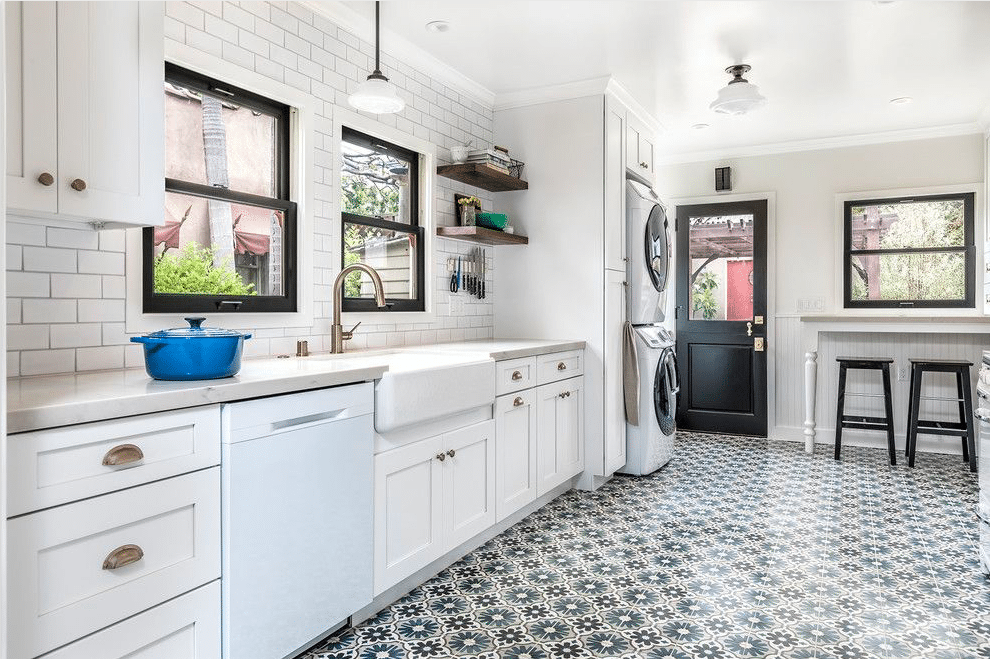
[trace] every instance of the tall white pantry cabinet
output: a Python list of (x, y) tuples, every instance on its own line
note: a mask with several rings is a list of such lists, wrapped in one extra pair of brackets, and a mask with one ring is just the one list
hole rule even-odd
[(3, 2), (5, 15), (6, 103), (6, 176), (8, 209), (18, 216), (77, 222), (96, 222), (112, 226), (155, 225), (164, 223), (164, 2), (22, 2)]
[(513, 156), (525, 162), (529, 190), (500, 194), (498, 211), (505, 211), (519, 232), (529, 236), (528, 247), (501, 251), (494, 287), (504, 293), (495, 298), (495, 335), (505, 337), (585, 339), (585, 471), (577, 486), (594, 490), (626, 462), (625, 423), (622, 390), (622, 328), (626, 313), (626, 284), (625, 185), (627, 170), (652, 183), (654, 167), (654, 145), (659, 126), (612, 80), (600, 91), (587, 96), (508, 107), (495, 111), (495, 143), (509, 147)]

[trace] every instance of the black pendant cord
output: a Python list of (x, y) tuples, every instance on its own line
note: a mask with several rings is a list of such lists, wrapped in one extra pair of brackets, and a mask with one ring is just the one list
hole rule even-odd
[(374, 72), (368, 77), (382, 79), (387, 81), (387, 79), (382, 73), (380, 69), (380, 2), (376, 0), (375, 5), (375, 67)]

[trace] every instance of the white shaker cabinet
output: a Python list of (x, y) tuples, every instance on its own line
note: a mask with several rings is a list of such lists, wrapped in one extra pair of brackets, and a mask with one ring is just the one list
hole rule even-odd
[(625, 135), (626, 117), (627, 113), (626, 108), (610, 96), (605, 97), (605, 138), (604, 201), (605, 205), (604, 226), (604, 268), (611, 270), (625, 272), (627, 259), (626, 248), (625, 188), (625, 170), (624, 166), (627, 150)]
[(17, 214), (84, 222), (99, 222), (115, 225), (156, 225), (164, 222), (164, 137), (163, 2), (5, 2), (7, 75), (6, 124), (8, 207)]
[(652, 182), (654, 174), (655, 163), (654, 148), (654, 139), (645, 124), (639, 120), (631, 111), (627, 116), (626, 163), (627, 169)]
[(514, 512), (537, 498), (537, 421), (536, 390), (529, 389), (524, 391), (497, 397), (494, 408), (495, 430), (497, 441), (497, 463), (496, 502), (497, 520), (501, 521)]
[(583, 468), (584, 418), (584, 385), (582, 376), (543, 385), (537, 388), (537, 481), (538, 495), (541, 496), (581, 472)]
[(394, 585), (491, 526), (495, 523), (495, 430), (493, 421), (489, 420), (415, 442), (375, 455), (375, 557), (374, 564), (375, 596)]
[(627, 290), (626, 273), (609, 270), (605, 271), (605, 289), (604, 370), (604, 473), (612, 473), (626, 464), (626, 426), (623, 387), (623, 337)]
[(434, 561), (443, 554), (442, 496), (443, 484), (442, 463), (438, 460), (443, 444), (441, 435), (401, 447), (375, 456), (374, 472), (375, 548), (374, 567), (375, 595)]

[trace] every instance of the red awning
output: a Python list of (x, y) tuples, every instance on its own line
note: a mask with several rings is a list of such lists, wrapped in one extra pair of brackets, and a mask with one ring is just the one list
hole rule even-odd
[(154, 232), (154, 244), (156, 245), (164, 243), (169, 248), (179, 248), (179, 235), (182, 224), (180, 221), (166, 221), (165, 226), (155, 227)]
[(266, 235), (251, 233), (239, 230), (235, 226), (234, 234), (235, 250), (237, 254), (243, 254), (248, 253), (261, 256), (268, 253), (270, 248), (270, 236)]

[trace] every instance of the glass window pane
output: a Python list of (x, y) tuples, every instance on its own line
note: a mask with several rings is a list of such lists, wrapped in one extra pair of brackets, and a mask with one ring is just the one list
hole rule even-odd
[(284, 296), (283, 257), (285, 211), (166, 192), (166, 224), (154, 229), (154, 293), (163, 294), (251, 295)]
[(412, 200), (410, 181), (411, 164), (408, 160), (343, 140), (342, 145), (342, 212), (408, 224), (412, 223), (410, 207)]
[(965, 228), (964, 201), (960, 199), (931, 201), (913, 201), (900, 203), (853, 206), (850, 211), (852, 226), (851, 250), (943, 247), (963, 246), (965, 242)]
[(689, 318), (693, 320), (721, 320), (740, 321), (751, 320), (753, 313), (753, 255), (754, 219), (752, 215), (736, 215), (732, 216), (692, 217), (689, 222), (690, 232), (689, 240), (691, 284), (691, 304)]
[[(381, 275), (387, 299), (416, 299), (418, 295), (416, 265), (416, 234), (349, 223), (344, 223), (344, 266), (362, 262), (374, 268)], [(344, 297), (370, 299), (374, 297), (374, 289), (369, 277), (361, 272), (353, 272), (345, 279)]]
[(275, 117), (226, 100), (165, 82), (166, 129), (166, 177), (273, 198), (277, 197), (277, 121)]
[(943, 253), (853, 255), (850, 273), (852, 301), (965, 300), (965, 254), (961, 252)]

